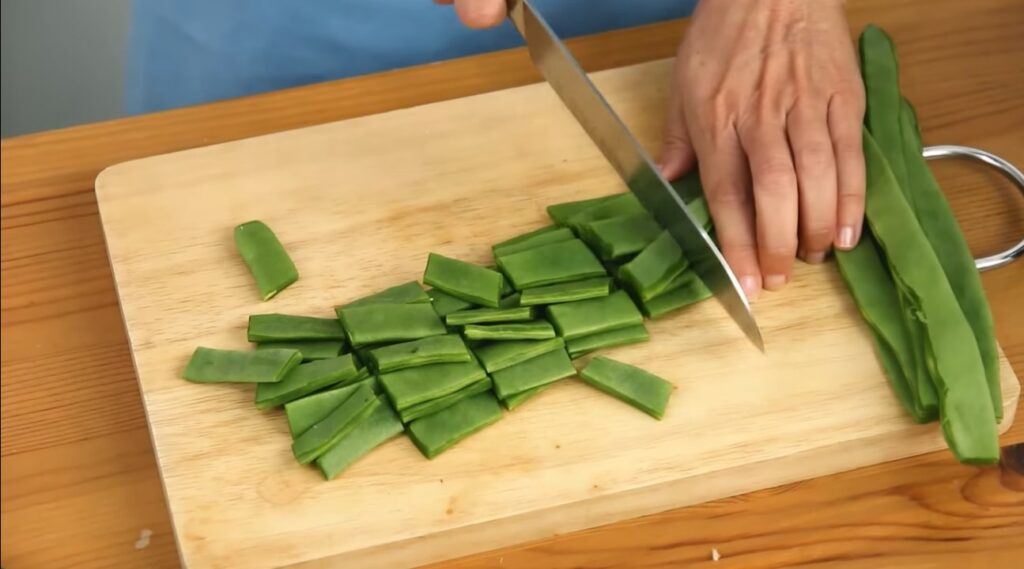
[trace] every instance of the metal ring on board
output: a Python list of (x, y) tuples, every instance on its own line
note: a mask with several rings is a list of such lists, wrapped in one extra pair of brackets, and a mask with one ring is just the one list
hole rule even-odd
[[(923, 148), (923, 157), (928, 160), (955, 157), (970, 158), (984, 163), (999, 171), (1017, 186), (1018, 190), (1024, 195), (1024, 173), (1005, 159), (983, 150), (971, 147), (956, 145), (937, 145)], [(979, 271), (984, 271), (1005, 266), (1024, 254), (1024, 238), (1015, 245), (1004, 251), (988, 256), (975, 259), (975, 265)]]

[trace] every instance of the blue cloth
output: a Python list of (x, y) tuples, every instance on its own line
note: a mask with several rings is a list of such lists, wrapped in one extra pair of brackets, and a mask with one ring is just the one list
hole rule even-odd
[[(149, 112), (448, 59), (521, 45), (521, 39), (509, 22), (485, 31), (463, 27), (452, 6), (436, 5), (430, 0), (135, 0), (127, 55), (125, 100), (128, 113)], [(697, 0), (535, 0), (535, 6), (563, 38), (688, 16)]]

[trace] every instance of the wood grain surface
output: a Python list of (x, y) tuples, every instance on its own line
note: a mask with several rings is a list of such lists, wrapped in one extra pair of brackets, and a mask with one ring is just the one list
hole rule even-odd
[[(2, 470), (2, 561), (5, 567), (173, 567), (178, 562), (111, 280), (91, 182), (103, 167), (128, 159), (522, 84), (538, 80), (523, 52), (511, 51), (426, 67), (3, 141), (2, 152)], [(940, 453), (684, 509), (465, 560), (457, 567), (676, 567), (688, 561), (709, 563), (712, 546), (723, 555), (716, 567), (937, 567), (956, 566), (1001, 567), (1024, 552), (1024, 488), (1019, 457), (1011, 451), (1000, 472), (959, 466)], [(1019, 164), (1024, 163), (1021, 134), (1024, 129), (1024, 12), (1019, 1), (889, 3), (877, 0), (850, 3), (853, 30), (872, 20), (892, 31), (901, 49), (904, 86), (919, 108), (926, 143), (968, 143), (994, 151)], [(961, 164), (935, 165), (974, 250), (986, 254), (1013, 242), (1024, 230), (1024, 205), (987, 173)], [(671, 55), (682, 26), (675, 22), (571, 42), (588, 69), (606, 68)], [(1019, 263), (983, 276), (996, 316), (998, 338), (1017, 374), (1024, 368), (1024, 325), (1020, 301), (1024, 266)], [(1002, 439), (1006, 445), (1024, 441), (1024, 428), (1019, 421)]]
[[(283, 414), (253, 410), (253, 388), (186, 383), (180, 374), (196, 346), (251, 350), (243, 330), (249, 314), (269, 312), (329, 316), (335, 306), (422, 276), (428, 252), (483, 265), (492, 264), (491, 245), (551, 223), (544, 208), (558, 200), (581, 200), (628, 190), (547, 84), (537, 84), (121, 163), (103, 171), (95, 186), (117, 290), (182, 556), (190, 568), (324, 566), (396, 569), (450, 558), (944, 448), (939, 425), (916, 426), (897, 403), (874, 352), (873, 341), (834, 264), (798, 267), (791, 286), (751, 302), (766, 338), (766, 354), (754, 347), (717, 302), (702, 303), (649, 324), (652, 341), (599, 352), (646, 369), (672, 382), (677, 390), (659, 423), (577, 381), (564, 382), (429, 462), (403, 437), (384, 444), (329, 484), (315, 470), (295, 465)], [(668, 100), (670, 58), (596, 73), (593, 80), (644, 146), (657, 149)], [(303, 276), (269, 303), (261, 301), (230, 237), (231, 227), (251, 219), (262, 219), (281, 237)], [(1004, 431), (1012, 422), (1021, 385), (1003, 361)]]

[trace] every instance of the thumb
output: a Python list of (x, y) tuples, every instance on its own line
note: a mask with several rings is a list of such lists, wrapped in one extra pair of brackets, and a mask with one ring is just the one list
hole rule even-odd
[(659, 165), (662, 174), (668, 181), (673, 181), (691, 169), (695, 165), (696, 159), (684, 118), (683, 105), (681, 100), (674, 90), (671, 98), (665, 130), (663, 147)]
[(470, 28), (488, 28), (499, 25), (505, 18), (507, 9), (505, 0), (454, 0), (455, 8), (458, 15), (463, 24)]

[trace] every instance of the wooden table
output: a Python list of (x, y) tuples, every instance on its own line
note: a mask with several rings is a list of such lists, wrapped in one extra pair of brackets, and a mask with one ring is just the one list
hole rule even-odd
[[(110, 273), (93, 191), (93, 178), (105, 167), (124, 160), (539, 81), (524, 51), (512, 50), (423, 67), (5, 140), (2, 146), (2, 561), (7, 569), (34, 567), (172, 567), (178, 560)], [(1024, 441), (1024, 410), (1018, 409), (1018, 421), (1004, 437), (1006, 459), (1000, 468), (982, 469), (960, 466), (942, 452), (706, 504), (449, 563), (450, 567), (673, 567), (710, 564), (712, 547), (721, 554), (721, 567), (884, 567), (1007, 566), (1024, 554), (1024, 452), (1012, 446)], [(1024, 160), (1024, 5), (1018, 0), (885, 2), (884, 0), (850, 2), (851, 23), (855, 32), (871, 20), (894, 34), (900, 51), (904, 88), (920, 111), (926, 144), (955, 143), (986, 148), (1022, 166)], [(939, 163), (935, 167), (974, 250), (980, 254), (1003, 248), (1024, 233), (1024, 201), (992, 173), (969, 166)], [(593, 71), (672, 55), (685, 22), (668, 22), (569, 42), (586, 67)], [(1018, 376), (1024, 373), (1024, 262), (983, 274), (996, 319), (998, 337)]]

